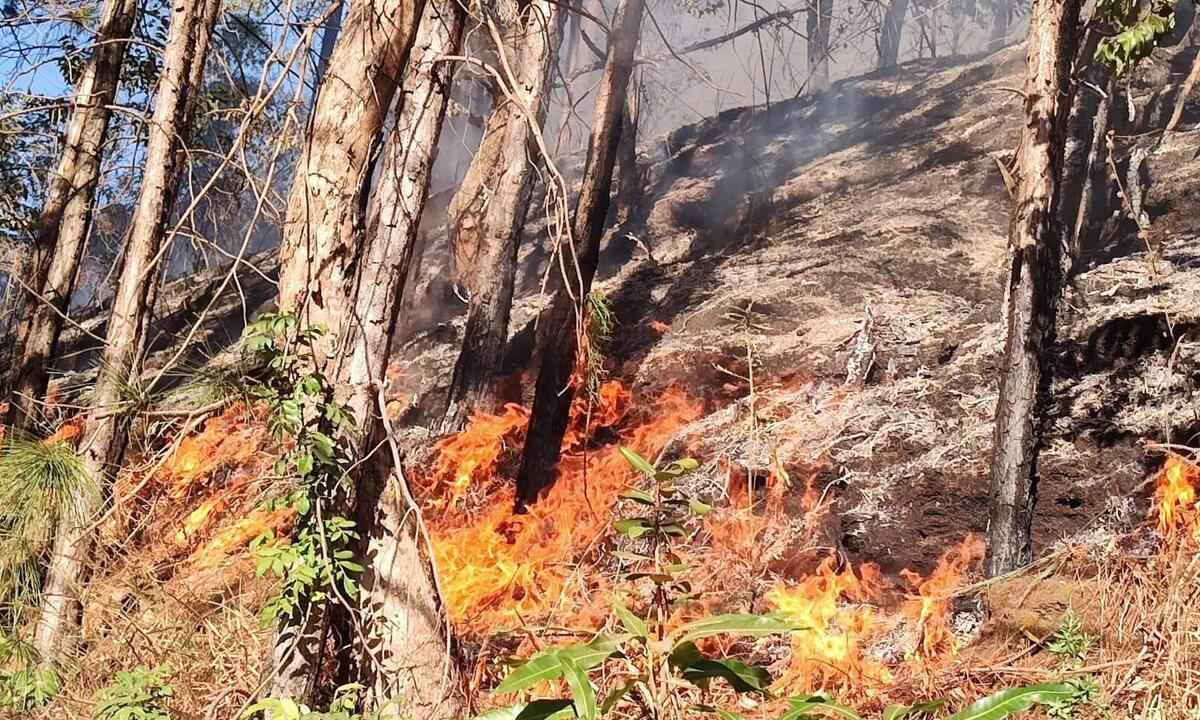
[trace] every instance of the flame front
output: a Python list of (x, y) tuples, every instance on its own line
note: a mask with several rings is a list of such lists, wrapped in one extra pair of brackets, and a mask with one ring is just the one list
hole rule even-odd
[[(701, 407), (675, 388), (668, 389), (644, 412), (631, 412), (630, 393), (618, 383), (605, 383), (592, 401), (576, 399), (557, 478), (549, 492), (522, 515), (514, 511), (514, 488), (497, 473), (509, 448), (519, 447), (528, 422), (528, 412), (509, 405), (501, 415), (476, 415), (465, 432), (441, 442), (432, 485), (425, 501), (434, 516), (434, 552), (450, 617), (460, 630), (492, 633), (512, 628), (555, 609), (586, 610), (592, 605), (600, 579), (573, 570), (580, 555), (610, 530), (611, 507), (620, 492), (628, 487), (634, 476), (617, 449), (619, 444), (653, 457), (680, 428), (700, 415)], [(585, 439), (601, 428), (614, 428), (620, 442), (585, 452)], [(467, 495), (482, 494), (484, 506), (476, 513), (455, 511), (454, 502)], [(438, 489), (450, 486), (453, 500), (449, 505), (437, 503)]]
[(1200, 539), (1200, 525), (1197, 521), (1197, 498), (1196, 487), (1200, 479), (1200, 467), (1175, 454), (1170, 454), (1159, 476), (1158, 485), (1155, 493), (1157, 521), (1157, 529), (1164, 538), (1173, 539), (1190, 536), (1194, 539)]
[(951, 627), (950, 597), (960, 587), (967, 572), (979, 564), (984, 557), (985, 545), (981, 537), (970, 534), (959, 546), (944, 553), (935, 569), (926, 579), (911, 570), (900, 571), (902, 576), (916, 592), (916, 596), (904, 604), (903, 614), (916, 623), (919, 638), (914, 653), (924, 661), (955, 654), (958, 649)]

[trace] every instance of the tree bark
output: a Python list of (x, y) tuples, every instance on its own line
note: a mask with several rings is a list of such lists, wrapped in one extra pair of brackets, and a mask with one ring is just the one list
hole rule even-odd
[(823, 92), (829, 88), (830, 82), (829, 55), (830, 32), (833, 4), (833, 0), (811, 0), (807, 12), (807, 56), (809, 72), (809, 87), (812, 92)]
[(572, 256), (567, 259), (564, 283), (555, 294), (539, 335), (541, 365), (537, 381), (530, 425), (517, 480), (517, 504), (521, 507), (532, 503), (553, 481), (577, 380), (576, 373), (583, 330), (581, 313), (584, 299), (590, 290), (599, 259), (599, 248), (610, 203), (613, 171), (622, 132), (622, 121), (644, 7), (644, 0), (620, 0), (616, 9), (609, 40), (605, 69), (598, 90), (587, 159), (572, 225)]
[[(124, 412), (129, 385), (137, 380), (137, 361), (145, 335), (145, 305), (158, 276), (158, 260), (171, 205), (180, 137), (187, 137), (189, 97), (199, 90), (189, 84), (202, 71), (220, 0), (175, 0), (172, 6), (170, 26), (164, 52), (162, 73), (149, 128), (142, 185), (129, 227), (124, 260), (112, 304), (105, 345), (81, 444), (85, 470), (98, 486), (119, 461), (125, 442)], [(87, 529), (99, 507), (103, 493), (85, 493), (75, 499), (71, 517), (80, 518), (77, 525), (58, 527), (43, 598), (43, 606), (36, 631), (35, 646), (45, 662), (56, 662), (67, 654), (79, 623), (79, 590), (85, 576), (93, 538)]]
[(124, 57), (138, 5), (137, 0), (108, 0), (104, 6), (93, 53), (80, 78), (64, 141), (63, 152), (38, 221), (34, 246), (18, 273), (31, 292), (25, 300), (17, 327), (10, 381), (9, 412), (6, 422), (19, 431), (30, 431), (35, 421), (34, 406), (46, 394), (50, 366), (63, 325), (62, 314), (66, 314), (88, 233), (105, 142)]
[(517, 49), (507, 66), (513, 67), (515, 86), (505, 89), (512, 97), (500, 97), (487, 123), (482, 145), (449, 209), (450, 240), (456, 260), (456, 273), (470, 294), (462, 347), (456, 362), (441, 425), (442, 433), (459, 431), (474, 412), (494, 408), (493, 383), (506, 347), (521, 230), (525, 222), (540, 152), (534, 144), (534, 134), (541, 132), (548, 106), (550, 88), (557, 70), (557, 53), (562, 39), (565, 12), (557, 0), (538, 0), (529, 4), (522, 13), (518, 33), (509, 43)]
[(1036, 495), (1036, 477), (1042, 413), (1050, 381), (1047, 351), (1054, 343), (1055, 319), (1061, 284), (1060, 185), (1067, 117), (1071, 104), (1069, 74), (1078, 43), (1081, 0), (1035, 0), (1031, 15), (1025, 90), (1025, 121), (1017, 163), (1019, 177), (1015, 207), (1010, 227), (1010, 266), (1004, 313), (1007, 329), (995, 423), (991, 481), (988, 570), (992, 577), (1020, 568), (1031, 560), (1031, 527)]
[(909, 0), (892, 0), (889, 4), (885, 13), (879, 44), (879, 69), (885, 69), (895, 67), (898, 61), (902, 37), (902, 31)]
[[(389, 711), (412, 717), (447, 717), (458, 709), (439, 695), (439, 662), (447, 651), (430, 560), (419, 544), (415, 520), (385, 491), (404, 481), (390, 458), (374, 454), (384, 438), (378, 404), (416, 228), (425, 199), (445, 102), (444, 71), (431, 65), (452, 32), (434, 27), (436, 16), (449, 26), (457, 15), (443, 1), (426, 12), (426, 3), (397, 0), (355, 0), (350, 6), (313, 111), (310, 130), (290, 197), (281, 254), (279, 308), (296, 314), (302, 327), (324, 326), (329, 330), (316, 345), (315, 369), (329, 379), (360, 430), (347, 440), (362, 462), (356, 484), (358, 515), (374, 557), (364, 581), (366, 601), (375, 618), (372, 629), (386, 650), (383, 660), (405, 657), (406, 667), (370, 675), (369, 701), (378, 705), (394, 690)], [(313, 603), (304, 619), (290, 618), (281, 623), (274, 642), (272, 676), (268, 694), (309, 703), (331, 614), (328, 606)], [(364, 213), (385, 118), (408, 62), (422, 13), (428, 19), (401, 112), (385, 155), (379, 189), (377, 232), (368, 235)], [(376, 657), (376, 647), (369, 646), (367, 654)]]
[[(386, 433), (377, 398), (389, 357), (415, 244), (451, 88), (452, 63), (436, 62), (440, 56), (458, 54), (465, 19), (459, 0), (428, 0), (402, 85), (405, 89), (398, 118), (385, 146), (382, 172), (375, 199), (379, 222), (368, 240), (354, 304), (362, 321), (362, 341), (355, 343), (347, 380), (352, 390), (351, 408), (370, 422), (364, 426), (375, 441), (363, 447), (364, 453), (386, 442)], [(421, 546), (419, 527), (403, 473), (390, 452), (382, 451), (366, 467), (372, 472), (359, 484), (358, 521), (366, 542), (366, 571), (362, 579), (362, 606), (367, 643), (359, 656), (360, 682), (366, 686), (366, 709), (379, 711), (382, 718), (452, 718), (457, 716), (456, 674), (439, 594), (432, 578), (431, 559)]]

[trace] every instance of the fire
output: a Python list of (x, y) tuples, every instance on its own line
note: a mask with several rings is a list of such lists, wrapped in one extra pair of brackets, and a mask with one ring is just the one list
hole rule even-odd
[[(525, 621), (561, 606), (594, 604), (598, 579), (571, 572), (574, 561), (610, 529), (612, 503), (632, 480), (632, 472), (617, 450), (618, 443), (652, 458), (680, 428), (700, 415), (700, 406), (672, 387), (655, 401), (647, 416), (631, 412), (630, 393), (617, 383), (605, 383), (591, 402), (583, 398), (575, 402), (556, 482), (546, 495), (523, 514), (514, 513), (514, 489), (509, 482), (497, 483), (493, 475), (505, 451), (524, 431), (529, 413), (512, 405), (501, 415), (479, 415), (463, 433), (440, 443), (435, 481), (465, 493), (482, 486), (488, 493), (486, 509), (474, 518), (455, 517), (449, 509), (434, 522), (434, 552), (450, 617), (461, 630), (493, 632), (522, 625)], [(606, 427), (617, 429), (617, 444), (585, 452), (584, 439), (597, 429)]]
[(950, 596), (961, 584), (966, 573), (978, 565), (984, 557), (985, 544), (979, 536), (969, 535), (959, 546), (944, 553), (933, 572), (926, 579), (911, 570), (901, 570), (901, 576), (918, 594), (906, 602), (902, 610), (903, 614), (916, 623), (919, 638), (914, 654), (924, 660), (953, 655), (958, 650), (951, 627)]
[(295, 518), (296, 512), (294, 508), (286, 507), (273, 510), (254, 510), (247, 516), (221, 531), (203, 545), (191, 556), (198, 568), (215, 568), (228, 556), (268, 530), (274, 531), (277, 536), (286, 535), (286, 530)]
[(1158, 532), (1165, 538), (1176, 538), (1185, 530), (1195, 539), (1200, 534), (1200, 523), (1197, 523), (1197, 502), (1196, 487), (1200, 477), (1200, 468), (1178, 455), (1170, 454), (1160, 474), (1155, 496)]
[(792, 634), (790, 665), (781, 683), (790, 692), (802, 692), (824, 687), (858, 688), (891, 682), (892, 674), (881, 663), (867, 656), (865, 650), (880, 627), (875, 608), (869, 604), (879, 601), (883, 591), (882, 577), (877, 566), (869, 563), (862, 565), (857, 573), (852, 568), (836, 571), (836, 558), (830, 557), (821, 563), (815, 574), (794, 584), (788, 583), (775, 587), (767, 595), (768, 603), (805, 629)]

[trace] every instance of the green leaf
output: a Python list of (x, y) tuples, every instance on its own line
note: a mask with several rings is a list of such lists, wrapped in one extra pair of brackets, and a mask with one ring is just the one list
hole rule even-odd
[(702, 688), (706, 688), (708, 681), (713, 678), (723, 678), (739, 693), (757, 692), (765, 694), (772, 678), (765, 668), (749, 665), (733, 659), (709, 659), (705, 658), (693, 663), (681, 672), (684, 679)]
[(594, 689), (585, 671), (567, 656), (560, 656), (560, 661), (566, 681), (571, 690), (576, 717), (580, 720), (596, 720), (597, 714), (597, 703)]
[(550, 651), (537, 656), (514, 668), (497, 687), (494, 692), (504, 694), (519, 691), (545, 681), (556, 679), (562, 676), (562, 665), (559, 659), (558, 651)]
[(693, 499), (688, 502), (689, 509), (694, 515), (701, 516), (706, 515), (712, 511), (713, 507), (698, 500)]
[(586, 644), (571, 646), (558, 650), (557, 654), (570, 660), (583, 670), (588, 670), (600, 664), (619, 650), (621, 644), (630, 638), (626, 635), (618, 635), (600, 634)]
[(526, 703), (522, 703), (502, 708), (492, 710), (476, 717), (476, 720), (546, 720), (567, 715), (566, 711), (572, 707), (572, 701), (563, 699), (539, 699)]
[(631, 500), (646, 505), (653, 505), (655, 501), (652, 495), (644, 491), (635, 489), (631, 489), (621, 493), (620, 498)]
[(653, 531), (648, 520), (644, 518), (632, 518), (615, 521), (613, 525), (616, 530), (632, 539), (637, 539)]
[(649, 638), (649, 630), (644, 620), (635, 615), (622, 603), (620, 599), (615, 599), (613, 603), (613, 610), (622, 624), (626, 631), (635, 637), (643, 639)]
[(756, 637), (774, 634), (787, 633), (802, 629), (781, 615), (735, 614), (727, 614), (708, 617), (682, 626), (675, 634), (674, 645), (685, 642), (721, 634), (744, 635)]
[(845, 706), (832, 701), (821, 695), (811, 695), (788, 699), (792, 708), (779, 719), (782, 720), (805, 720), (819, 715), (829, 717), (840, 718), (844, 720), (864, 720), (856, 712)]
[(945, 700), (934, 700), (910, 705), (889, 705), (883, 712), (880, 720), (904, 720), (908, 718), (918, 718), (932, 715), (941, 709), (945, 704)]
[(640, 679), (629, 679), (608, 694), (605, 698), (600, 707), (600, 715), (606, 715), (616, 706), (618, 702), (634, 688)]
[(989, 696), (978, 701), (946, 720), (1001, 720), (1019, 712), (1025, 711), (1037, 704), (1048, 704), (1069, 699), (1078, 691), (1070, 685), (1063, 683), (1026, 686), (1008, 689)]
[(683, 671), (705, 658), (694, 642), (688, 641), (677, 643), (668, 656), (668, 661), (672, 667), (679, 671)]
[(619, 451), (629, 464), (639, 473), (648, 477), (654, 477), (656, 473), (655, 468), (643, 457), (634, 451), (624, 447), (620, 447)]

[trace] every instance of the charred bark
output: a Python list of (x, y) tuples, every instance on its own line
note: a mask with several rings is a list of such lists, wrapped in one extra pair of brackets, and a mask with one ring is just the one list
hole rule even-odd
[(833, 4), (833, 0), (811, 0), (807, 12), (807, 57), (809, 72), (809, 87), (812, 92), (821, 92), (827, 90), (830, 84), (829, 55), (830, 32)]
[[(82, 443), (84, 468), (98, 486), (121, 457), (125, 442), (125, 414), (128, 386), (137, 380), (137, 363), (145, 333), (146, 302), (158, 277), (158, 260), (171, 204), (180, 137), (187, 136), (189, 99), (197, 89), (188, 85), (202, 71), (220, 0), (182, 0), (173, 5), (161, 76), (149, 129), (142, 185), (127, 235), (125, 255), (108, 322), (105, 345), (85, 427), (87, 432)], [(43, 605), (36, 632), (35, 646), (44, 661), (55, 662), (66, 655), (79, 622), (79, 588), (85, 577), (92, 539), (88, 528), (104, 495), (98, 492), (75, 497), (72, 516), (78, 523), (58, 528), (45, 587)]]
[[(457, 12), (451, 1), (430, 6), (398, 0), (356, 0), (351, 3), (314, 108), (309, 133), (290, 196), (281, 255), (279, 308), (296, 313), (302, 327), (325, 326), (328, 330), (315, 349), (314, 368), (330, 380), (360, 430), (343, 439), (362, 461), (356, 479), (356, 511), (368, 539), (369, 568), (364, 584), (373, 638), (363, 652), (374, 657), (379, 646), (393, 669), (369, 671), (368, 702), (404, 717), (440, 718), (453, 716), (458, 707), (441, 696), (441, 661), (448, 653), (428, 551), (421, 547), (400, 471), (387, 451), (379, 403), (418, 220), (424, 204), (445, 102), (444, 70), (432, 64), (445, 50)], [(304, 618), (292, 616), (280, 624), (274, 644), (270, 695), (309, 702), (331, 616), (328, 605), (313, 603)], [(384, 120), (403, 76), (409, 85), (395, 131), (387, 143), (378, 193), (376, 232), (367, 234), (363, 213)], [(405, 76), (420, 21), (425, 23), (414, 64)]]
[(539, 152), (534, 145), (534, 134), (541, 132), (548, 106), (549, 91), (557, 66), (557, 56), (566, 14), (557, 2), (541, 0), (529, 4), (523, 11), (517, 33), (508, 43), (516, 48), (515, 57), (505, 65), (513, 68), (515, 85), (506, 87), (487, 124), (482, 145), (449, 209), (450, 240), (456, 263), (456, 275), (469, 294), (467, 319), (461, 350), (455, 365), (441, 426), (443, 433), (459, 431), (475, 411), (492, 409), (495, 402), (492, 386), (501, 363), (507, 339), (521, 229), (526, 219)]
[(1060, 228), (1061, 176), (1067, 119), (1070, 106), (1070, 68), (1078, 47), (1080, 0), (1035, 0), (1031, 16), (1025, 89), (1025, 121), (1017, 163), (1019, 174), (1015, 207), (1010, 226), (1010, 265), (1004, 312), (1007, 330), (993, 440), (988, 561), (988, 574), (995, 577), (1023, 566), (1031, 560), (1031, 527), (1036, 496), (1037, 460), (1041, 436), (1041, 416), (1050, 382), (1050, 365), (1047, 353), (1054, 341), (1056, 308), (1061, 286), (1061, 233)]
[(900, 51), (903, 27), (907, 11), (909, 0), (892, 0), (886, 9), (881, 30), (879, 44), (879, 57), (878, 66), (880, 70), (897, 66)]
[(20, 431), (29, 431), (35, 423), (35, 404), (45, 396), (49, 378), (49, 371), (63, 326), (62, 314), (67, 311), (89, 228), (104, 146), (121, 70), (137, 8), (137, 0), (108, 0), (104, 5), (94, 51), (80, 78), (64, 141), (63, 152), (38, 221), (33, 249), (18, 272), (30, 290), (18, 320), (12, 370), (9, 379), (9, 412), (6, 423)]
[(574, 394), (582, 333), (581, 310), (598, 265), (600, 244), (610, 203), (613, 171), (622, 132), (622, 121), (644, 7), (644, 0), (619, 0), (609, 40), (604, 73), (598, 90), (588, 153), (572, 225), (573, 243), (562, 285), (555, 294), (538, 339), (541, 360), (530, 424), (517, 481), (517, 502), (520, 507), (532, 503), (553, 481)]

